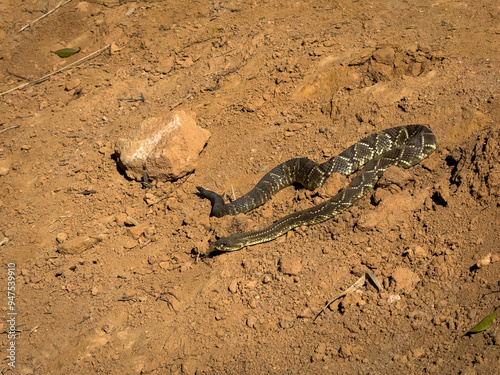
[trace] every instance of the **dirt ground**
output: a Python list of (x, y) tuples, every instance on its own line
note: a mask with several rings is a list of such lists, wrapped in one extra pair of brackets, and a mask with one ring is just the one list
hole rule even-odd
[[(1, 374), (379, 374), (383, 373), (498, 374), (500, 369), (499, 324), (473, 336), (465, 333), (499, 306), (500, 140), (500, 8), (497, 1), (346, 1), (163, 1), (73, 0), (24, 30), (19, 30), (57, 5), (58, 0), (0, 1), (0, 93), (30, 82), (26, 87), (0, 95), (0, 230), (2, 273)], [(210, 218), (210, 203), (196, 195), (196, 185), (236, 198), (247, 192), (272, 167), (295, 156), (306, 156), (319, 162), (332, 157), (367, 134), (403, 124), (426, 124), (436, 135), (441, 145), (427, 160), (410, 169), (399, 183), (387, 178), (349, 210), (324, 223), (295, 230), (274, 241), (214, 257), (203, 256), (217, 237), (266, 225), (291, 212), (309, 207), (330, 197), (349, 180), (333, 176), (327, 186), (312, 193), (298, 187), (283, 190), (264, 206), (238, 217)], [(143, 119), (163, 115), (175, 108), (195, 115), (198, 124), (212, 133), (193, 174), (176, 182), (156, 181), (150, 189), (126, 178), (116, 165), (115, 140), (135, 129)], [(324, 305), (367, 272), (374, 273), (385, 289), (380, 291), (370, 284), (336, 301), (314, 321)], [(42, 81), (36, 80), (109, 45), (108, 49)], [(81, 51), (65, 60), (50, 52), (67, 46)], [(15, 298), (7, 299), (8, 266), (15, 279)], [(11, 327), (15, 316), (15, 339), (8, 338)], [(131, 227), (130, 216), (141, 225)]]

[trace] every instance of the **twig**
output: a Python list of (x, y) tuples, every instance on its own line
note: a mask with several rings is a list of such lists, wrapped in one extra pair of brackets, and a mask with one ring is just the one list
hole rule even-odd
[(382, 291), (383, 289), (382, 285), (379, 282), (376, 277), (373, 273), (368, 272), (364, 274), (352, 285), (345, 291), (341, 293), (333, 299), (326, 304), (321, 311), (317, 314), (313, 320), (313, 322), (334, 302), (340, 298), (344, 297), (349, 293), (351, 293), (358, 289), (365, 284), (367, 278), (374, 284), (379, 291)]
[(479, 211), (481, 212), (485, 210), (491, 206), (496, 202), (494, 200), (493, 202), (488, 204), (488, 205), (484, 207)]
[(148, 205), (148, 207), (150, 207), (157, 204), (166, 199), (175, 191), (183, 185), (189, 178), (192, 174), (191, 172), (190, 174), (186, 175), (183, 181), (182, 181), (176, 186), (167, 194), (163, 197), (157, 201)]
[(132, 102), (138, 101), (145, 102), (145, 99), (142, 93), (141, 93), (140, 97), (134, 98), (118, 98), (117, 100), (121, 101)]
[(182, 104), (184, 100), (189, 99), (191, 96), (191, 94), (188, 94), (187, 96), (175, 103), (170, 106), (170, 110), (171, 110), (175, 108), (181, 104)]
[(4, 129), (0, 130), (0, 134), (8, 130), (20, 127), (20, 125), (13, 125), (15, 126), (11, 126)]
[(21, 32), (33, 25), (36, 22), (46, 17), (52, 13), (59, 8), (63, 6), (72, 1), (73, 0), (65, 0), (67, 1), (62, 1), (54, 8), (38, 18), (31, 22), (27, 24), (18, 31)]
[(29, 81), (29, 79), (25, 77), (19, 75), (15, 73), (11, 72), (7, 69), (7, 71), (6, 69), (7, 73), (16, 77), (22, 79), (26, 81)]
[(111, 44), (108, 44), (108, 45), (104, 47), (99, 50), (92, 53), (66, 66), (46, 75), (36, 80), (28, 82), (16, 87), (1, 93), (0, 92), (0, 96), (2, 96), (13, 91), (23, 88), (31, 84), (36, 84), (40, 83), (44, 81), (50, 77), (63, 71), (79, 63), (96, 55), (109, 48), (110, 48)]
[(231, 188), (233, 201), (237, 199), (236, 198), (234, 188), (232, 184), (231, 183)]

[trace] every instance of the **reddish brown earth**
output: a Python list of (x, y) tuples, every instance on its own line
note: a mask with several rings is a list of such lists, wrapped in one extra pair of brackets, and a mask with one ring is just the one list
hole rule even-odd
[[(0, 92), (46, 75), (112, 43), (109, 49), (60, 73), (0, 96), (0, 231), (2, 271), (1, 373), (6, 374), (214, 374), (297, 374), (368, 373), (499, 374), (500, 363), (498, 322), (482, 333), (468, 336), (464, 333), (499, 306), (500, 104), (499, 85), (500, 9), (497, 1), (217, 1), (209, 2), (88, 0), (70, 2), (20, 33), (22, 27), (57, 5), (58, 1), (3, 0), (0, 22)], [(209, 218), (210, 203), (196, 195), (197, 184), (233, 197), (246, 193), (271, 167), (298, 155), (322, 162), (369, 133), (404, 124), (427, 124), (440, 140), (440, 148), (425, 161), (403, 173), (392, 170), (376, 189), (346, 212), (322, 224), (292, 231), (278, 240), (211, 258), (203, 256), (216, 237), (265, 225), (286, 214), (324, 201), (347, 181), (334, 176), (318, 193), (290, 187), (250, 214), (220, 219)], [(149, 117), (166, 115), (174, 107), (196, 115), (197, 124), (213, 133), (192, 174), (177, 182), (156, 182), (150, 190), (125, 178), (114, 160), (115, 141)], [(15, 262), (15, 370), (9, 364), (7, 265)], [(368, 271), (375, 274), (386, 290), (381, 292), (369, 285), (337, 301), (313, 322), (316, 312)], [(79, 54), (63, 59), (50, 52), (64, 47), (81, 48)], [(143, 95), (144, 101), (123, 101)], [(140, 223), (131, 227), (127, 215)]]

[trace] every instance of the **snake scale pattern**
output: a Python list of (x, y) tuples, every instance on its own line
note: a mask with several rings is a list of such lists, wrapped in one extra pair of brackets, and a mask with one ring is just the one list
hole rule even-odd
[(265, 229), (235, 234), (216, 240), (215, 249), (219, 251), (233, 251), (248, 246), (272, 240), (299, 226), (316, 224), (329, 219), (348, 208), (374, 188), (376, 183), (386, 169), (392, 166), (410, 168), (429, 156), (439, 146), (435, 136), (427, 127), (420, 125), (408, 125), (388, 129), (369, 135), (351, 146), (338, 155), (321, 164), (315, 162), (307, 158), (294, 158), (279, 165), (266, 174), (249, 193), (225, 205), (223, 198), (218, 194), (197, 186), (200, 195), (212, 201), (212, 216), (219, 217), (247, 212), (265, 203), (276, 192), (294, 183), (299, 183), (311, 190), (319, 188), (334, 171), (347, 177), (364, 165), (364, 167), (347, 187), (343, 189), (330, 199), (318, 205), (305, 210), (293, 213), (278, 220)]

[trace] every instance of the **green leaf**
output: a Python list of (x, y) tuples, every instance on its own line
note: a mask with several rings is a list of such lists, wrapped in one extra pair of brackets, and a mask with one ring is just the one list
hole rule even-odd
[(57, 55), (62, 58), (70, 57), (71, 56), (79, 52), (80, 52), (81, 49), (76, 50), (72, 48), (65, 48), (55, 51), (50, 51), (53, 53)]
[(497, 314), (497, 310), (494, 311), (494, 312), (486, 317), (482, 320), (475, 326), (466, 333), (468, 334), (479, 333), (489, 328), (493, 323), (494, 319), (495, 319)]

